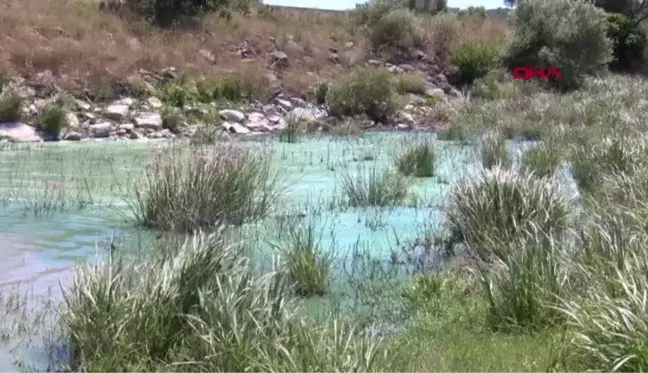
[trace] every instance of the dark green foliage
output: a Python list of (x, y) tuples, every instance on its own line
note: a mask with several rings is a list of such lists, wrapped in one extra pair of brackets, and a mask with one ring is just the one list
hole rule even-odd
[(495, 44), (487, 42), (468, 42), (461, 45), (452, 51), (450, 58), (450, 62), (456, 69), (455, 80), (460, 84), (472, 84), (476, 79), (484, 77), (488, 72), (497, 67), (500, 60), (500, 52), (499, 47)]
[(0, 122), (7, 122), (18, 121), (21, 119), (21, 115), (22, 99), (16, 94), (8, 94), (3, 97), (0, 97)]
[(183, 16), (194, 16), (219, 10), (225, 10), (228, 4), (228, 0), (127, 0), (128, 7), (137, 14), (141, 15), (154, 24), (164, 27), (172, 26), (176, 22)]
[(536, 68), (546, 68), (555, 67), (562, 73), (562, 79), (552, 79), (548, 81), (561, 90), (578, 89), (582, 84), (585, 76), (600, 73), (612, 59), (612, 45), (606, 34), (606, 25), (604, 21), (604, 12), (585, 0), (521, 0), (516, 3), (515, 16), (515, 27), (510, 44), (504, 59), (507, 66), (512, 69), (518, 66), (532, 66)]
[(613, 43), (613, 55), (614, 59), (610, 64), (610, 69), (618, 71), (626, 71), (631, 69), (643, 60), (643, 53), (646, 43), (646, 36), (643, 30), (638, 26), (633, 23), (631, 19), (619, 13), (607, 13), (606, 18), (607, 26), (606, 33)]
[(61, 131), (67, 124), (67, 111), (62, 107), (58, 105), (53, 104), (43, 109), (35, 121), (37, 126), (45, 133), (51, 136), (58, 137)]
[(366, 114), (372, 119), (380, 122), (385, 123), (387, 115), (394, 110), (394, 97), (395, 89), (392, 78), (392, 74), (387, 70), (370, 67), (355, 71), (345, 77), (340, 81), (328, 89), (326, 100), (333, 114), (339, 116), (350, 116)]

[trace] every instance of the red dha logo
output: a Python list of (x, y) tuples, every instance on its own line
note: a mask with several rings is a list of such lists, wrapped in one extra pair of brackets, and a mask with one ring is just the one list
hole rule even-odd
[(554, 66), (549, 67), (549, 69), (542, 67), (538, 69), (532, 67), (526, 66), (518, 66), (512, 69), (512, 75), (513, 79), (520, 80), (531, 80), (536, 76), (542, 79), (547, 80), (552, 76), (561, 81), (563, 77), (561, 72)]

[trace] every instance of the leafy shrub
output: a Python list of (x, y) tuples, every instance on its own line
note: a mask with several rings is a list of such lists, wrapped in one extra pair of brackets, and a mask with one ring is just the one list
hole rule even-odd
[(67, 126), (68, 122), (67, 116), (68, 114), (67, 110), (61, 106), (56, 104), (52, 104), (47, 106), (41, 111), (35, 120), (35, 124), (44, 132), (48, 135), (58, 137), (62, 129)]
[(0, 96), (0, 123), (5, 122), (9, 122), (20, 121), (22, 117), (22, 98), (16, 94), (12, 93), (7, 93)]
[(410, 47), (420, 42), (421, 36), (421, 27), (418, 19), (412, 10), (408, 9), (403, 1), (379, 0), (373, 0), (359, 8), (357, 15), (357, 20), (360, 25), (365, 27), (374, 48), (378, 49), (384, 46)]
[(422, 95), (426, 93), (426, 84), (425, 77), (420, 75), (414, 74), (399, 74), (395, 79), (395, 84), (397, 93), (402, 94), (406, 94), (410, 93)]
[(394, 89), (391, 73), (385, 70), (372, 67), (368, 67), (353, 72), (345, 77), (340, 81), (329, 88), (326, 100), (333, 114), (340, 116), (351, 116), (365, 114), (373, 119), (385, 123), (387, 115), (394, 110)]
[(164, 85), (160, 90), (160, 98), (165, 104), (181, 108), (195, 99), (198, 93), (195, 87), (183, 82), (171, 82)]
[(539, 178), (526, 172), (519, 173), (498, 167), (481, 171), (478, 175), (457, 184), (453, 193), (447, 212), (449, 228), (454, 239), (464, 240), (477, 255), (484, 260), (492, 260), (493, 256), (504, 260), (506, 256), (499, 244), (519, 238), (527, 230), (536, 229), (547, 234), (560, 233), (567, 225), (567, 202), (552, 180), (547, 178)]
[(456, 69), (456, 78), (459, 84), (472, 84), (476, 79), (484, 77), (488, 72), (496, 68), (500, 61), (500, 53), (499, 46), (491, 42), (478, 41), (462, 43), (451, 51), (450, 62)]
[(556, 66), (563, 76), (562, 80), (552, 79), (551, 83), (563, 90), (580, 87), (584, 75), (597, 73), (612, 60), (611, 42), (606, 36), (606, 26), (602, 11), (586, 0), (522, 0), (517, 2), (515, 13), (515, 27), (507, 53), (506, 61), (509, 68), (520, 66), (548, 67)]
[(615, 13), (608, 13), (606, 16), (607, 26), (606, 33), (613, 43), (613, 60), (610, 64), (610, 68), (619, 71), (628, 70), (640, 63), (643, 59), (643, 52), (646, 45), (646, 36), (643, 30), (639, 26), (634, 24), (630, 19), (621, 14)]
[(126, 0), (126, 4), (130, 10), (144, 17), (149, 21), (163, 27), (171, 26), (174, 22), (179, 21), (181, 17), (188, 16), (194, 16), (219, 10), (225, 10), (229, 3), (229, 0)]

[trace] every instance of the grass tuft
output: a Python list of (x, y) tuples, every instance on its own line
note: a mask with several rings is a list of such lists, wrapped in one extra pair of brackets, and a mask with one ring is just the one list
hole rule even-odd
[(475, 254), (482, 259), (488, 261), (494, 256), (503, 259), (509, 254), (501, 252), (500, 243), (514, 240), (526, 231), (534, 227), (547, 234), (560, 234), (568, 225), (568, 202), (551, 179), (539, 178), (525, 172), (519, 173), (498, 167), (491, 170), (484, 170), (477, 175), (456, 185), (447, 211), (449, 228), (456, 239), (464, 240)]
[(0, 95), (0, 123), (5, 122), (11, 122), (20, 121), (22, 117), (22, 111), (21, 113), (22, 103), (22, 98), (16, 94), (12, 93)]
[(408, 145), (408, 141), (402, 144), (402, 149), (396, 160), (396, 167), (399, 172), (406, 176), (423, 177), (430, 177), (434, 176), (436, 167), (436, 152), (432, 144), (428, 142), (423, 142), (416, 144)]
[(353, 174), (347, 169), (341, 172), (338, 181), (349, 206), (354, 207), (377, 206), (386, 206), (395, 205), (403, 202), (407, 196), (410, 185), (409, 179), (397, 173), (390, 171), (379, 172), (376, 166), (369, 168), (360, 167), (357, 174)]
[(510, 157), (506, 141), (501, 137), (497, 135), (487, 135), (483, 140), (481, 148), (482, 166), (485, 168), (491, 168), (498, 165), (506, 167), (509, 166)]
[(134, 187), (134, 198), (130, 203), (136, 222), (143, 226), (147, 227), (188, 232), (201, 228), (210, 228), (222, 222), (236, 225), (265, 216), (280, 195), (279, 175), (271, 170), (270, 155), (262, 151), (259, 155), (239, 145), (224, 144), (212, 149), (193, 149), (189, 155), (175, 148), (158, 157), (145, 168), (142, 182)]
[(562, 162), (562, 157), (560, 153), (560, 149), (556, 149), (555, 147), (551, 147), (540, 145), (541, 146), (534, 147), (525, 151), (522, 156), (522, 164), (527, 170), (532, 171), (535, 175), (540, 177), (551, 176), (556, 168)]
[(279, 250), (280, 256), (280, 264), (285, 272), (287, 280), (292, 284), (297, 295), (304, 297), (323, 296), (329, 292), (329, 279), (332, 263), (332, 253), (319, 248), (321, 243), (315, 232), (315, 227), (312, 223), (307, 226), (302, 226), (290, 225), (288, 228), (286, 241), (274, 246)]
[(62, 129), (68, 125), (68, 121), (67, 117), (68, 113), (66, 109), (55, 103), (44, 108), (35, 120), (35, 122), (40, 129), (48, 135), (58, 137)]

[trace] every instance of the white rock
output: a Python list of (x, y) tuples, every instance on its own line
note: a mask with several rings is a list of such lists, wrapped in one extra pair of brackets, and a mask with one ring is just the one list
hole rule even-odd
[(159, 98), (155, 97), (149, 97), (147, 100), (147, 101), (152, 108), (159, 108), (163, 106), (163, 104)]
[(219, 114), (222, 119), (226, 121), (240, 123), (244, 121), (245, 119), (245, 114), (236, 110), (226, 109), (220, 111)]
[(109, 137), (111, 129), (112, 129), (112, 124), (109, 122), (104, 122), (100, 123), (89, 125), (89, 129), (92, 136), (96, 138), (105, 138)]
[(129, 97), (127, 97), (113, 102), (112, 104), (115, 105), (124, 105), (129, 107), (129, 108), (134, 104), (135, 100)]
[(147, 128), (157, 130), (162, 130), (162, 118), (160, 113), (152, 112), (143, 112), (134, 117), (135, 126), (139, 128)]
[(0, 123), (0, 139), (6, 139), (12, 142), (41, 142), (42, 140), (36, 131), (35, 128), (21, 122), (7, 122), (3, 123)]
[(77, 118), (76, 114), (72, 113), (67, 113), (66, 116), (67, 125), (72, 128), (74, 128), (79, 127), (80, 123), (78, 118)]
[(324, 112), (315, 108), (296, 108), (288, 113), (287, 117), (293, 120), (309, 121), (313, 121), (321, 118), (325, 116)]
[(285, 109), (288, 110), (292, 109), (293, 107), (292, 103), (290, 101), (278, 98), (274, 100), (276, 103)]
[(104, 115), (106, 118), (116, 120), (118, 121), (123, 119), (128, 115), (129, 111), (129, 106), (127, 105), (113, 104), (106, 108)]
[(228, 131), (228, 132), (240, 134), (247, 134), (251, 132), (249, 129), (242, 125), (238, 123), (232, 122), (223, 122), (222, 127)]
[(82, 140), (83, 136), (79, 132), (73, 131), (66, 133), (63, 139), (69, 141), (78, 141)]
[(128, 132), (132, 132), (134, 129), (134, 124), (130, 123), (123, 123), (125, 124), (120, 124), (118, 128), (121, 130), (127, 131)]

